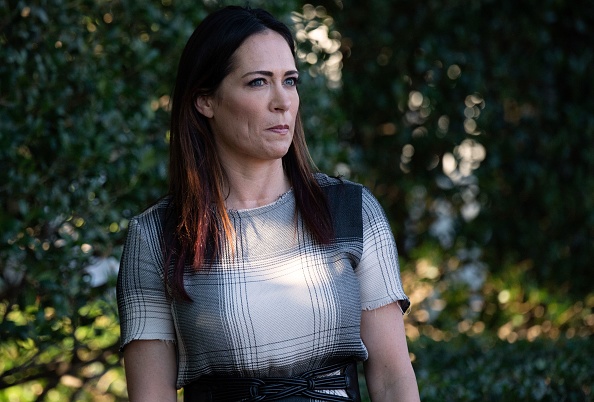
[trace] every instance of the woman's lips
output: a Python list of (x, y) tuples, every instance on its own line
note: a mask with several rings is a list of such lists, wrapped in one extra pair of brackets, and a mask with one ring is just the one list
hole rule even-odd
[(288, 133), (289, 130), (289, 126), (287, 125), (276, 125), (278, 126), (273, 126), (268, 128), (268, 130), (276, 133), (283, 134)]

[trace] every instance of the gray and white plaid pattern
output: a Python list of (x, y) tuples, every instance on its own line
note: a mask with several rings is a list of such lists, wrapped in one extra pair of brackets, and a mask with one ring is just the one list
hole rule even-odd
[(347, 358), (366, 360), (367, 351), (360, 338), (360, 315), (362, 309), (369, 310), (400, 300), (405, 310), (409, 303), (401, 284), (395, 241), (381, 206), (366, 187), (346, 181), (341, 182), (324, 175), (316, 176), (328, 195), (336, 230), (336, 241), (327, 246), (316, 244), (299, 218), (295, 226), (295, 201), (293, 192), (289, 191), (272, 204), (254, 209), (229, 212), (236, 232), (233, 257), (230, 245), (219, 261), (197, 272), (187, 271), (184, 286), (194, 302), (171, 301), (165, 290), (162, 248), (162, 215), (167, 204), (165, 200), (131, 220), (118, 278), (118, 302), (120, 313), (122, 348), (132, 340), (153, 339), (175, 341), (178, 352), (178, 388), (206, 374), (230, 375), (250, 377), (290, 376)]

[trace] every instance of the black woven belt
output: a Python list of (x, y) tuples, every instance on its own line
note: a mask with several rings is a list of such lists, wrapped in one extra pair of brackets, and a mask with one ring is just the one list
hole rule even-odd
[[(276, 377), (254, 378), (213, 376), (204, 376), (184, 387), (184, 402), (235, 402), (280, 401), (284, 400), (297, 401), (307, 401), (311, 400), (337, 402), (360, 402), (360, 396), (358, 384), (356, 362), (352, 361), (331, 365), (305, 372), (295, 377)], [(340, 390), (346, 390), (348, 397), (328, 394), (320, 391), (327, 390)], [(331, 375), (337, 372), (341, 374)]]

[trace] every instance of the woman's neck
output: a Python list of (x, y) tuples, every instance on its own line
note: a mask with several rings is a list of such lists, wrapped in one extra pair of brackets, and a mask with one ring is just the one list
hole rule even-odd
[(225, 166), (225, 170), (227, 179), (226, 197), (225, 202), (227, 209), (238, 210), (257, 208), (271, 203), (275, 201), (283, 194), (289, 190), (291, 186), (290, 182), (283, 168), (281, 159), (272, 163), (258, 166), (235, 168), (229, 166)]

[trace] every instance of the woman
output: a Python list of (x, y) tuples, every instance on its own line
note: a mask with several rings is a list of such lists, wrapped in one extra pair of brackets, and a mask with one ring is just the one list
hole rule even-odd
[(169, 195), (131, 221), (117, 283), (124, 358), (130, 401), (176, 401), (176, 388), (183, 388), (185, 401), (247, 401), (270, 400), (297, 401), (360, 401), (355, 362), (364, 360), (367, 383), (373, 401), (418, 401), (416, 379), (409, 360), (401, 313), (410, 305), (401, 285), (394, 242), (381, 207), (365, 187), (315, 172), (307, 149), (299, 116), (298, 75), (292, 36), (287, 27), (263, 10), (228, 7), (207, 16), (190, 38), (181, 57), (172, 103)]

